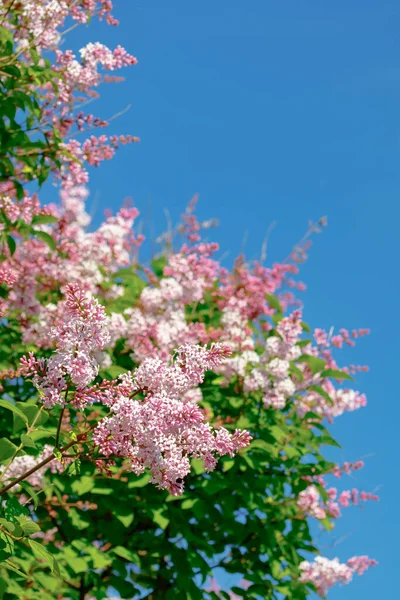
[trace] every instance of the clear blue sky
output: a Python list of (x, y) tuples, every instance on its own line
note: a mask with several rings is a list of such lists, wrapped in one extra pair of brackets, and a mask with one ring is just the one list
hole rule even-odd
[(353, 460), (371, 454), (356, 481), (344, 480), (342, 484), (372, 490), (380, 486), (381, 503), (370, 503), (362, 510), (348, 509), (330, 541), (348, 536), (334, 548), (323, 549), (326, 554), (346, 559), (355, 554), (369, 554), (381, 564), (347, 587), (331, 590), (330, 600), (376, 599), (395, 600), (398, 588), (396, 566), (399, 545), (397, 432), (399, 420), (398, 396), (399, 338), (398, 296), (400, 159), (400, 4), (394, 0), (335, 1), (305, 0), (274, 2), (270, 0), (170, 1), (116, 0), (116, 14), (122, 22), (118, 29), (95, 25), (70, 35), (70, 45), (97, 39), (112, 46), (120, 43), (139, 58), (139, 65), (126, 72), (127, 82), (104, 89), (101, 100), (93, 105), (93, 112), (107, 118), (132, 103), (132, 109), (113, 123), (112, 132), (138, 134), (141, 144), (121, 150), (116, 159), (91, 173), (91, 202), (98, 213), (110, 206), (116, 209), (126, 196), (132, 196), (145, 219), (145, 233), (151, 235), (150, 221), (157, 232), (163, 230), (165, 206), (177, 217), (194, 192), (200, 193), (199, 213), (202, 218), (217, 217), (222, 222), (215, 236), (231, 259), (241, 250), (244, 233), (248, 232), (246, 255), (257, 259), (268, 225), (277, 222), (269, 243), (269, 259), (281, 260), (306, 229), (307, 221), (327, 214), (330, 226), (316, 239), (308, 262), (301, 273), (309, 288), (305, 295), (305, 319), (315, 327), (370, 327), (373, 333), (350, 352), (343, 352), (343, 361), (371, 365), (370, 373), (359, 377), (359, 387), (368, 394), (368, 407), (337, 419), (333, 432), (343, 445), (338, 460)]

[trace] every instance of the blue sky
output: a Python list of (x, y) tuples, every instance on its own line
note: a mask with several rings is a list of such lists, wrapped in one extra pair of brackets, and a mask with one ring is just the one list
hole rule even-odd
[(330, 226), (316, 238), (309, 260), (301, 272), (309, 290), (304, 294), (305, 318), (313, 327), (370, 327), (373, 334), (342, 355), (342, 361), (371, 365), (370, 373), (359, 376), (358, 385), (368, 396), (368, 407), (337, 419), (333, 432), (343, 446), (337, 460), (353, 460), (370, 455), (356, 480), (343, 480), (343, 485), (371, 491), (379, 487), (380, 503), (368, 503), (363, 510), (348, 508), (323, 552), (346, 559), (355, 554), (369, 554), (381, 564), (346, 587), (331, 590), (330, 600), (375, 600), (378, 594), (386, 600), (394, 599), (399, 525), (396, 513), (399, 490), (395, 441), (399, 419), (398, 396), (399, 327), (397, 291), (400, 165), (400, 4), (392, 0), (303, 1), (237, 0), (211, 2), (116, 0), (116, 14), (122, 23), (118, 29), (97, 25), (72, 33), (67, 44), (80, 45), (95, 38), (114, 47), (119, 42), (139, 58), (139, 65), (125, 72), (127, 82), (104, 89), (101, 100), (92, 106), (95, 113), (108, 118), (131, 104), (131, 110), (113, 122), (112, 132), (139, 135), (142, 143), (121, 150), (116, 159), (91, 173), (91, 205), (97, 216), (107, 207), (117, 208), (126, 196), (131, 196), (141, 211), (148, 237), (164, 229), (164, 207), (176, 218), (194, 193), (200, 193), (200, 218), (217, 217), (221, 224), (214, 236), (232, 260), (241, 249), (247, 231), (246, 253), (249, 258), (259, 258), (262, 241), (271, 222), (277, 222), (269, 240), (269, 261), (282, 259), (303, 234), (308, 221), (327, 214)]

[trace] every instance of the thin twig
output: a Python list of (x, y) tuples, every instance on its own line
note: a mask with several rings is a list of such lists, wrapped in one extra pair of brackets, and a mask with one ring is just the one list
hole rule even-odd
[[(28, 477), (39, 469), (47, 464), (52, 461), (56, 457), (53, 452), (50, 456), (43, 460), (39, 463), (23, 474), (11, 482), (0, 491), (0, 496), (4, 495), (7, 491)], [(72, 441), (62, 448), (60, 450), (61, 453), (65, 451), (71, 447), (81, 442), (82, 440), (87, 435), (86, 433), (80, 435), (77, 440)]]
[(273, 229), (274, 229), (277, 224), (277, 221), (273, 221), (269, 226), (261, 248), (261, 250), (260, 263), (263, 264), (266, 260), (267, 256), (267, 252), (268, 242)]

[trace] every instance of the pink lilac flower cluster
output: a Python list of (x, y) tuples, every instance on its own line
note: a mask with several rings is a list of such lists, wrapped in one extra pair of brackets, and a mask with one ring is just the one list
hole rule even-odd
[(347, 563), (340, 563), (338, 558), (330, 559), (318, 555), (313, 562), (303, 561), (300, 565), (301, 574), (300, 581), (304, 583), (312, 583), (321, 597), (325, 597), (330, 588), (337, 583), (344, 584), (348, 584), (352, 579), (354, 574), (361, 574), (370, 567), (377, 565), (376, 561), (365, 556), (354, 557), (348, 560)]
[(351, 505), (356, 506), (361, 502), (370, 501), (378, 501), (379, 497), (375, 494), (355, 489), (349, 490), (345, 490), (339, 493), (336, 487), (332, 487), (326, 488), (326, 484), (323, 478), (319, 477), (317, 480), (326, 490), (328, 497), (326, 502), (322, 501), (321, 495), (317, 488), (314, 484), (309, 485), (306, 489), (299, 493), (297, 500), (297, 505), (299, 509), (307, 515), (319, 519), (323, 519), (327, 516), (337, 519), (341, 516), (340, 508), (346, 508)]
[(298, 508), (303, 512), (308, 515), (314, 517), (318, 519), (324, 519), (326, 516), (326, 512), (321, 503), (321, 496), (318, 490), (314, 485), (309, 485), (306, 489), (299, 493), (297, 501)]
[[(265, 408), (281, 409), (285, 407), (288, 398), (292, 397), (296, 390), (296, 386), (289, 374), (290, 368), (290, 361), (294, 360), (300, 356), (301, 351), (297, 343), (302, 330), (301, 325), (301, 312), (296, 310), (289, 317), (282, 319), (277, 328), (278, 336), (267, 337), (264, 354), (260, 355), (251, 350), (254, 346), (252, 339), (246, 331), (247, 339), (242, 335), (241, 344), (246, 343), (249, 350), (240, 352), (239, 357), (233, 357), (227, 365), (223, 365), (220, 371), (229, 380), (235, 373), (243, 379), (243, 385), (246, 392), (262, 391)], [(231, 326), (238, 328), (240, 321), (236, 318)]]
[[(261, 316), (270, 315), (274, 312), (269, 305), (266, 294), (274, 294), (287, 282), (289, 274), (298, 274), (298, 267), (293, 264), (274, 264), (272, 268), (265, 267), (256, 261), (252, 267), (245, 262), (243, 257), (239, 257), (235, 262), (234, 270), (230, 273), (226, 272), (225, 277), (221, 277), (221, 287), (215, 295), (218, 301), (220, 309), (232, 304), (233, 299), (236, 305), (240, 305), (240, 311), (247, 320), (254, 320)], [(285, 296), (283, 304), (285, 308), (294, 300), (291, 296)]]
[(127, 346), (133, 350), (133, 357), (138, 363), (148, 357), (155, 356), (166, 359), (170, 351), (179, 345), (186, 343), (206, 343), (213, 340), (213, 336), (207, 334), (204, 323), (192, 323), (187, 319), (185, 308), (188, 304), (201, 302), (206, 292), (211, 290), (217, 278), (219, 267), (219, 263), (212, 259), (212, 255), (219, 247), (215, 244), (199, 244), (191, 247), (183, 245), (178, 253), (172, 254), (164, 270), (164, 277), (154, 286), (148, 286), (142, 292), (137, 306), (124, 312), (127, 318), (125, 337), (127, 337)]
[(93, 437), (95, 443), (106, 457), (119, 456), (128, 459), (132, 470), (139, 475), (147, 468), (150, 470), (153, 482), (161, 489), (166, 489), (173, 495), (182, 494), (185, 479), (190, 471), (190, 458), (198, 458), (202, 460), (207, 471), (212, 471), (217, 464), (217, 456), (232, 455), (250, 443), (251, 438), (248, 432), (236, 430), (232, 435), (224, 427), (214, 431), (204, 420), (204, 414), (197, 405), (185, 399), (185, 394), (203, 381), (205, 371), (216, 367), (230, 352), (228, 348), (218, 344), (212, 345), (210, 349), (186, 344), (177, 349), (174, 363), (169, 364), (155, 358), (146, 359), (135, 372), (133, 379), (135, 387), (143, 392), (144, 400), (121, 396), (111, 407), (112, 416), (104, 418), (95, 430)]
[[(111, 14), (112, 8), (112, 1), (106, 0), (19, 0), (19, 25), (16, 31), (16, 38), (20, 48), (24, 49), (34, 41), (35, 48), (39, 51), (46, 49), (54, 49), (60, 42), (60, 30), (68, 16), (80, 23), (86, 23), (92, 15), (97, 15), (101, 20), (104, 16), (109, 24), (118, 24)], [(0, 16), (3, 24), (9, 24), (7, 19), (13, 0), (3, 0), (0, 10)]]
[[(63, 305), (41, 303), (40, 297), (55, 288), (65, 292), (68, 283), (76, 284), (93, 294), (109, 298), (116, 297), (123, 292), (123, 288), (114, 284), (110, 286), (107, 282), (114, 272), (130, 263), (132, 250), (138, 247), (143, 240), (143, 236), (134, 236), (132, 228), (138, 213), (137, 208), (125, 206), (115, 215), (109, 215), (96, 231), (89, 232), (85, 231), (91, 220), (86, 212), (84, 203), (87, 197), (87, 192), (83, 187), (61, 192), (61, 207), (48, 206), (40, 212), (57, 216), (58, 222), (53, 225), (34, 226), (53, 236), (57, 242), (59, 253), (54, 253), (43, 240), (37, 239), (19, 240), (16, 252), (2, 263), (0, 278), (11, 288), (9, 296), (4, 302), (4, 312), (8, 305), (19, 311), (24, 341), (39, 346), (51, 347), (55, 342), (49, 335), (51, 328), (59, 324), (63, 317)], [(121, 330), (121, 338), (126, 332)]]
[[(328, 362), (333, 360), (331, 351), (328, 349), (332, 346), (338, 348), (342, 348), (344, 342), (349, 346), (354, 346), (356, 338), (361, 338), (370, 333), (370, 329), (363, 329), (353, 330), (350, 335), (349, 330), (343, 329), (340, 330), (340, 335), (333, 335), (333, 328), (328, 332), (318, 328), (314, 330), (314, 339), (321, 352), (321, 354)], [(353, 364), (343, 368), (344, 371), (353, 375), (359, 372), (366, 372), (370, 369), (365, 365), (354, 365)]]
[(34, 216), (41, 214), (47, 214), (48, 211), (43, 211), (36, 193), (31, 196), (26, 192), (24, 197), (21, 201), (17, 202), (6, 194), (3, 194), (0, 190), (0, 211), (4, 211), (4, 213), (11, 223), (15, 223), (20, 219), (26, 223), (30, 224)]
[(167, 256), (171, 253), (171, 249), (173, 245), (174, 236), (179, 234), (187, 236), (188, 243), (195, 243), (201, 240), (200, 231), (218, 226), (218, 221), (215, 219), (210, 219), (200, 222), (198, 221), (196, 216), (194, 213), (196, 205), (198, 201), (198, 195), (195, 195), (187, 205), (185, 213), (181, 215), (182, 221), (174, 229), (170, 228), (155, 239), (158, 244), (165, 244), (164, 252)]
[(320, 382), (322, 388), (330, 396), (330, 401), (317, 392), (310, 390), (305, 393), (299, 401), (298, 406), (299, 410), (299, 414), (304, 414), (310, 410), (325, 417), (330, 421), (346, 412), (353, 411), (365, 406), (367, 402), (365, 394), (360, 394), (357, 390), (349, 389), (335, 388), (330, 379), (325, 379)]
[[(292, 376), (292, 380), (295, 384), (296, 393), (296, 408), (299, 415), (303, 416), (310, 411), (314, 412), (331, 421), (345, 412), (352, 411), (366, 405), (366, 396), (352, 389), (337, 388), (330, 377), (323, 376), (323, 369), (343, 370), (346, 374), (346, 368), (340, 369), (332, 355), (330, 349), (326, 349), (325, 344), (320, 342), (328, 339), (326, 332), (319, 330), (314, 334), (317, 338), (318, 347), (310, 343), (300, 349), (296, 341), (293, 347), (294, 355), (290, 359), (297, 372)], [(308, 364), (308, 357), (314, 357), (324, 360), (325, 366), (320, 368), (320, 373), (316, 373)], [(301, 379), (295, 374), (301, 371)], [(279, 334), (280, 323), (277, 328)], [(314, 388), (319, 385), (319, 389)], [(300, 317), (298, 321), (300, 326)]]
[(104, 349), (109, 341), (109, 335), (106, 329), (106, 316), (103, 308), (96, 299), (86, 297), (85, 293), (70, 284), (66, 291), (66, 300), (64, 304), (65, 321), (51, 332), (51, 337), (57, 340), (57, 352), (48, 360), (41, 359), (37, 360), (31, 352), (28, 358), (22, 357), (21, 364), (24, 374), (33, 376), (33, 381), (39, 392), (45, 408), (50, 408), (57, 404), (64, 405), (65, 397), (71, 384), (79, 390), (83, 390), (91, 383), (98, 373), (98, 362), (95, 354)]
[[(138, 306), (126, 311), (128, 321), (126, 330), (127, 346), (133, 349), (133, 359), (138, 362), (149, 356), (164, 358), (171, 349), (182, 343), (206, 343), (212, 341), (219, 341), (230, 346), (235, 355), (224, 363), (220, 370), (229, 378), (236, 373), (243, 376), (247, 363), (253, 359), (257, 362), (257, 357), (253, 351), (254, 347), (253, 333), (247, 321), (265, 314), (273, 314), (264, 295), (275, 291), (284, 283), (287, 274), (298, 268), (291, 265), (274, 265), (273, 269), (268, 269), (257, 263), (253, 271), (241, 261), (237, 261), (234, 272), (230, 274), (211, 257), (218, 249), (216, 244), (198, 243), (200, 227), (190, 207), (184, 217), (180, 232), (186, 234), (188, 241), (177, 253), (168, 252), (169, 258), (161, 280), (143, 290)], [(204, 323), (191, 321), (184, 306), (203, 301), (207, 292), (213, 296), (221, 312), (221, 328), (205, 327)], [(292, 387), (287, 378), (280, 386), (284, 393), (290, 394)], [(220, 286), (215, 285), (219, 278)]]
[[(152, 278), (153, 284), (144, 288), (137, 304), (125, 311), (125, 315), (109, 315), (108, 324), (114, 331), (110, 344), (124, 338), (134, 360), (139, 363), (149, 357), (158, 357), (165, 360), (174, 348), (185, 343), (197, 344), (218, 341), (229, 346), (234, 353), (217, 369), (227, 383), (235, 376), (241, 378), (245, 393), (262, 392), (265, 408), (283, 409), (289, 399), (294, 400), (299, 414), (303, 415), (310, 410), (331, 420), (346, 411), (354, 410), (366, 404), (365, 396), (352, 389), (337, 388), (330, 379), (315, 376), (306, 363), (298, 361), (302, 354), (324, 358), (327, 368), (338, 369), (329, 347), (330, 336), (322, 330), (315, 331), (317, 345), (299, 346), (302, 329), (301, 312), (297, 310), (277, 323), (275, 335), (268, 337), (263, 355), (255, 352), (255, 338), (249, 322), (275, 313), (266, 300), (266, 293), (277, 292), (284, 283), (289, 267), (276, 265), (270, 270), (256, 264), (252, 272), (244, 262), (237, 262), (231, 275), (213, 258), (217, 245), (197, 243), (199, 226), (191, 213), (192, 220), (183, 222), (188, 237), (195, 234), (196, 243), (184, 244), (178, 252), (170, 254), (162, 279)], [(141, 243), (142, 236), (133, 237), (132, 227), (138, 213), (136, 208), (124, 208), (115, 216), (109, 216), (96, 232), (90, 233), (85, 231), (90, 219), (83, 206), (88, 193), (81, 186), (61, 191), (62, 209), (51, 208), (51, 212), (59, 216), (56, 226), (42, 226), (43, 230), (55, 235), (61, 254), (56, 256), (41, 240), (28, 240), (18, 246), (17, 252), (2, 265), (4, 276), (12, 286), (8, 300), (9, 304), (20, 310), (24, 341), (47, 347), (54, 345), (54, 338), (48, 333), (63, 320), (63, 303), (42, 305), (39, 298), (56, 284), (64, 292), (69, 281), (84, 286), (88, 292), (112, 299), (124, 292), (124, 288), (116, 284), (108, 285), (107, 280), (118, 268), (129, 265), (133, 249)], [(203, 301), (206, 293), (213, 294), (221, 315), (219, 328), (206, 327), (204, 323), (191, 321), (187, 308), (194, 303)], [(104, 367), (110, 359), (104, 354), (98, 359)], [(366, 334), (367, 329), (352, 333), (353, 338)], [(292, 364), (302, 375), (302, 382), (292, 371)], [(323, 390), (322, 394), (313, 389), (316, 384)], [(1, 308), (5, 313), (6, 301)]]
[(0, 265), (0, 284), (4, 284), (8, 287), (12, 287), (16, 280), (16, 275), (14, 271), (10, 268), (6, 266), (2, 265)]
[(219, 264), (210, 258), (218, 249), (218, 245), (215, 243), (206, 244), (202, 243), (192, 247), (183, 246), (178, 254), (172, 255), (168, 264), (163, 271), (166, 276), (172, 276), (182, 287), (182, 299), (185, 303), (200, 302), (204, 297), (205, 290), (210, 288), (212, 284), (216, 279), (219, 268)]
[[(228, 283), (227, 274), (210, 255), (218, 249), (215, 244), (199, 244), (192, 246), (183, 246), (179, 252), (171, 255), (169, 263), (165, 269), (165, 275), (157, 285), (143, 290), (139, 305), (126, 311), (127, 325), (120, 320), (120, 338), (127, 338), (127, 346), (132, 348), (135, 359), (139, 361), (149, 356), (159, 356), (165, 359), (170, 350), (182, 343), (205, 343), (209, 341), (218, 340), (230, 345), (239, 355), (233, 359), (243, 364), (242, 351), (251, 350), (254, 346), (251, 329), (246, 325), (249, 314), (245, 298), (241, 298), (243, 286), (243, 268), (240, 269), (241, 279), (236, 286)], [(17, 283), (11, 293), (10, 301), (20, 309), (23, 316), (24, 340), (47, 346), (52, 344), (47, 333), (61, 319), (60, 310), (54, 305), (42, 306), (37, 299), (39, 294), (54, 282), (60, 284), (68, 271), (68, 280), (78, 282), (92, 293), (112, 295), (123, 292), (123, 288), (114, 285), (103, 291), (104, 268), (109, 271), (129, 263), (129, 249), (141, 242), (141, 237), (129, 238), (129, 230), (137, 213), (126, 214), (121, 211), (118, 223), (106, 224), (93, 234), (83, 232), (90, 219), (84, 209), (86, 193), (81, 187), (62, 192), (62, 209), (59, 213), (59, 223), (53, 228), (46, 229), (54, 235), (64, 256), (57, 259), (40, 240), (30, 240), (22, 245), (10, 262), (16, 274)], [(185, 307), (189, 303), (203, 300), (205, 292), (213, 290), (218, 273), (222, 280), (222, 290), (235, 293), (223, 311), (222, 321), (223, 329), (218, 330), (206, 329), (203, 323), (191, 323), (185, 314)], [(286, 268), (280, 270), (276, 265), (271, 272), (261, 267), (257, 268), (260, 290), (259, 297), (264, 296), (261, 306), (265, 307), (265, 290), (275, 290), (283, 281)], [(198, 229), (191, 222), (189, 230)], [(29, 315), (35, 316), (34, 320), (25, 318)]]
[[(80, 51), (80, 60), (69, 50), (63, 51), (57, 50), (55, 69), (62, 74), (56, 99), (52, 89), (48, 85), (47, 94), (47, 101), (49, 106), (53, 106), (55, 101), (60, 115), (59, 125), (64, 137), (69, 136), (75, 123), (79, 132), (84, 131), (85, 127), (103, 127), (107, 125), (106, 121), (94, 118), (92, 114), (84, 115), (80, 110), (75, 119), (71, 117), (73, 106), (78, 98), (82, 98), (82, 94), (93, 96), (94, 90), (104, 79), (101, 69), (110, 71), (137, 64), (137, 59), (128, 53), (120, 45), (112, 51), (100, 42), (86, 44)], [(65, 143), (64, 147), (68, 153), (64, 158), (64, 163), (58, 175), (61, 179), (62, 186), (67, 189), (88, 183), (88, 173), (83, 163), (98, 167), (102, 161), (111, 159), (120, 145), (140, 141), (136, 136), (99, 136), (91, 135), (82, 143), (76, 139), (72, 139)], [(53, 114), (49, 113), (49, 119)]]
[(339, 348), (343, 347), (343, 342), (349, 346), (355, 346), (355, 339), (362, 337), (369, 334), (370, 330), (366, 328), (362, 329), (354, 330), (351, 333), (345, 328), (341, 329), (339, 334), (332, 336), (331, 343), (335, 346)]
[[(261, 355), (253, 353), (254, 343), (252, 333), (248, 328), (246, 316), (242, 316), (240, 304), (233, 311), (231, 306), (224, 308), (221, 322), (230, 337), (232, 349), (238, 351), (218, 371), (226, 377), (227, 382), (235, 375), (244, 378), (244, 388), (246, 392), (262, 391), (264, 396), (264, 406), (282, 410), (286, 406), (287, 400), (296, 394), (296, 407), (300, 415), (312, 411), (331, 420), (347, 411), (355, 410), (366, 405), (366, 396), (351, 389), (336, 388), (330, 379), (315, 375), (305, 361), (297, 362), (301, 355), (319, 356), (325, 360), (327, 368), (339, 369), (331, 354), (325, 347), (329, 345), (327, 332), (317, 329), (315, 334), (318, 346), (324, 348), (321, 355), (319, 348), (311, 345), (302, 348), (298, 345), (302, 331), (302, 315), (298, 309), (289, 316), (281, 319), (276, 328), (278, 336), (267, 337), (265, 352)], [(302, 373), (302, 381), (290, 374), (292, 364)], [(322, 394), (311, 388), (316, 385), (321, 385)]]
[[(301, 312), (297, 309), (288, 317), (283, 318), (276, 327), (277, 334), (267, 338), (265, 351), (261, 356), (247, 351), (253, 349), (253, 341), (246, 330), (247, 320), (240, 317), (240, 311), (228, 313), (233, 316), (230, 331), (232, 340), (236, 340), (236, 346), (232, 345), (233, 350), (239, 351), (220, 369), (228, 380), (234, 375), (244, 378), (244, 389), (248, 392), (260, 390), (264, 393), (264, 406), (279, 409), (284, 408), (288, 399), (296, 395), (295, 405), (300, 416), (312, 411), (331, 420), (347, 411), (355, 410), (366, 405), (366, 396), (351, 389), (336, 388), (330, 378), (315, 373), (307, 364), (307, 356), (320, 358), (324, 360), (328, 369), (340, 370), (329, 349), (330, 343), (328, 333), (320, 329), (314, 331), (317, 347), (310, 344), (301, 347), (299, 343), (302, 332)], [(364, 371), (366, 367), (353, 367), (357, 371)], [(225, 325), (227, 315), (223, 314), (222, 323)], [(321, 387), (321, 393), (314, 390), (317, 385)], [(292, 364), (297, 371), (290, 373)], [(301, 380), (295, 374), (301, 371)], [(364, 335), (369, 330), (361, 330)], [(350, 369), (343, 368), (344, 373)]]
[[(105, 76), (103, 72), (114, 72), (126, 66), (131, 66), (137, 64), (137, 59), (120, 46), (112, 50), (100, 42), (89, 43), (79, 51), (79, 58), (70, 50), (60, 50), (63, 29), (70, 18), (76, 21), (75, 25), (87, 23), (94, 15), (105, 19), (108, 23), (114, 25), (119, 24), (111, 14), (113, 3), (109, 0), (21, 0), (17, 3), (12, 0), (3, 0), (0, 9), (0, 18), (3, 26), (10, 30), (16, 43), (16, 51), (21, 60), (28, 64), (32, 62), (30, 51), (32, 47), (41, 55), (49, 59), (55, 73), (54, 82), (48, 82), (40, 86), (35, 85), (35, 92), (42, 110), (41, 119), (42, 130), (46, 130), (46, 141), (51, 144), (55, 139), (54, 133), (60, 134), (66, 141), (61, 147), (55, 162), (46, 162), (56, 176), (66, 188), (88, 182), (88, 173), (83, 163), (98, 165), (101, 161), (110, 159), (120, 145), (138, 141), (137, 137), (131, 135), (106, 137), (93, 135), (82, 143), (74, 138), (75, 134), (96, 127), (105, 127), (108, 121), (83, 114), (81, 109), (75, 116), (74, 111), (76, 105), (98, 96), (95, 90), (102, 82), (114, 80), (109, 76)], [(26, 181), (24, 164), (16, 158), (14, 162), (15, 172), (22, 183)]]
[(364, 467), (364, 462), (361, 460), (353, 462), (344, 462), (343, 465), (336, 465), (333, 470), (332, 473), (336, 478), (341, 478), (342, 474), (344, 473), (348, 475), (349, 475), (353, 472), (351, 471), (356, 471)]

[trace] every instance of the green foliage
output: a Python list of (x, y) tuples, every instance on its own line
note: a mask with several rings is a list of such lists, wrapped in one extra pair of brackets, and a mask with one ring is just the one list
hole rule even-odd
[[(122, 461), (118, 459), (111, 478), (99, 476), (90, 461), (82, 460), (79, 469), (76, 461), (63, 473), (47, 474), (47, 483), (39, 499), (26, 483), (29, 511), (8, 495), (2, 516), (0, 557), (3, 561), (4, 600), (12, 598), (18, 588), (25, 598), (52, 598), (56, 590), (72, 600), (80, 600), (82, 588), (89, 597), (104, 598), (111, 586), (124, 598), (133, 598), (144, 592), (152, 599), (180, 597), (207, 599), (218, 596), (206, 590), (208, 580), (217, 566), (232, 574), (242, 575), (250, 584), (246, 591), (236, 585), (231, 590), (242, 597), (253, 598), (306, 600), (311, 588), (298, 583), (300, 561), (316, 551), (308, 523), (297, 507), (296, 497), (307, 485), (304, 477), (328, 472), (334, 466), (324, 458), (321, 449), (326, 444), (337, 445), (316, 414), (310, 412), (301, 418), (290, 404), (285, 411), (263, 409), (261, 392), (243, 395), (240, 380), (232, 380), (229, 386), (221, 387), (219, 377), (209, 372), (202, 387), (204, 406), (212, 407), (213, 419), (224, 419), (226, 428), (247, 427), (254, 437), (250, 446), (234, 458), (225, 457), (212, 474), (207, 474), (199, 461), (193, 461), (192, 474), (188, 476), (183, 497), (173, 497), (149, 484), (148, 473), (140, 477), (121, 470)], [(21, 401), (2, 400), (7, 436), (0, 445), (4, 465), (17, 450), (36, 455), (54, 438), (60, 409), (53, 409), (50, 415), (37, 408), (34, 389), (30, 383), (7, 382), (7, 397), (20, 397)], [(117, 272), (115, 280), (126, 289), (122, 299), (135, 298), (144, 285), (136, 273), (128, 269)], [(115, 347), (112, 356), (113, 367), (107, 369), (111, 378), (134, 365), (127, 358), (123, 342)], [(216, 317), (211, 297), (205, 303), (192, 309), (193, 319), (211, 322)], [(303, 359), (313, 372), (322, 372), (325, 362), (303, 354)], [(50, 536), (44, 546), (38, 538), (32, 539), (39, 528)], [(125, 309), (117, 298), (106, 307), (111, 311)], [(316, 385), (311, 388), (327, 399), (323, 389)], [(333, 526), (328, 518), (321, 523), (328, 530)], [(63, 442), (78, 439), (75, 433)], [(225, 591), (218, 597), (228, 597)]]
[(19, 198), (23, 197), (24, 182), (36, 181), (41, 186), (54, 168), (60, 168), (63, 153), (62, 139), (57, 129), (50, 121), (45, 122), (43, 110), (44, 98), (41, 91), (46, 84), (50, 84), (57, 94), (57, 81), (60, 76), (51, 67), (49, 61), (43, 60), (34, 49), (29, 50), (30, 63), (22, 61), (20, 52), (16, 50), (11, 33), (4, 27), (0, 25), (0, 182), (6, 182), (13, 185)]

